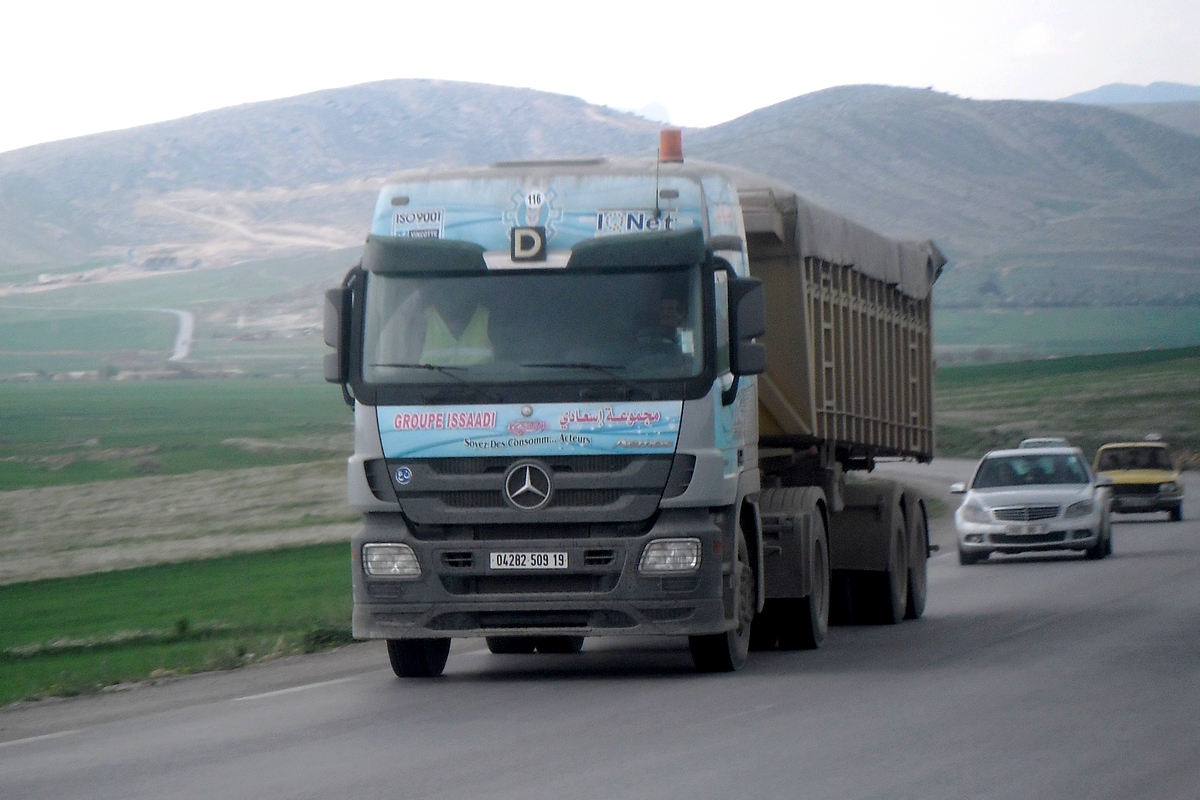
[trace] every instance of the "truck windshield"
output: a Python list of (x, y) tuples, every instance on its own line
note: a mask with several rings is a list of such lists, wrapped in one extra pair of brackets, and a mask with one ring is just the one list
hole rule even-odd
[(493, 272), (482, 275), (403, 275), (369, 274), (365, 296), (363, 378), (374, 384), (511, 383), (524, 382), (598, 382), (687, 379), (699, 375), (703, 368), (703, 326), (700, 267), (593, 272), (572, 270)]

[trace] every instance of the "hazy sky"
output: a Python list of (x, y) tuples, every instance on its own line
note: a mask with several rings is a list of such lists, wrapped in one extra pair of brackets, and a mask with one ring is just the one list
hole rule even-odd
[(435, 78), (528, 87), (581, 97), (590, 102), (630, 110), (659, 102), (677, 125), (708, 126), (801, 94), (837, 85), (868, 83), (925, 87), (973, 98), (1054, 99), (1114, 82), (1144, 84), (1158, 80), (1200, 85), (1200, 1), (1188, 0), (834, 0), (823, 2), (740, 0), (591, 0), (587, 2), (466, 2), (462, 0), (332, 0), (322, 3), (207, 0), (199, 2), (0, 0), (0, 152), (40, 142), (171, 119), (216, 108), (383, 79)]

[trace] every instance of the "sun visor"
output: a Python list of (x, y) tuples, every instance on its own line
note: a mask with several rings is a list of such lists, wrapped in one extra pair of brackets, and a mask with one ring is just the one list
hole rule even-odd
[(580, 242), (572, 249), (567, 268), (620, 268), (675, 267), (701, 263), (707, 255), (701, 228), (689, 228), (685, 230), (624, 234), (588, 239)]
[(389, 274), (410, 274), (487, 272), (487, 267), (484, 258), (484, 248), (478, 244), (457, 240), (433, 238), (388, 237), (372, 235), (368, 238), (362, 261), (364, 269), (372, 273)]

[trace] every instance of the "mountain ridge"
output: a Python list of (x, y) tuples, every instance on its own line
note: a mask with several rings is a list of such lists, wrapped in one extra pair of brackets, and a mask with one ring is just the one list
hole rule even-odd
[[(935, 239), (953, 261), (938, 286), (937, 302), (962, 306), (1143, 303), (1200, 303), (1200, 242), (1187, 222), (1200, 216), (1200, 136), (1188, 131), (1186, 111), (1175, 124), (1152, 118), (1164, 104), (1120, 107), (1046, 101), (976, 101), (924, 89), (849, 85), (802, 95), (712, 127), (685, 131), (686, 155), (771, 174), (826, 206), (892, 236)], [(653, 155), (659, 123), (568, 96), (481, 84), (397, 79), (223, 109), (154, 125), (35, 146), (0, 154), (0, 282), (87, 263), (140, 263), (153, 259), (217, 266), (361, 244), (378, 186), (388, 174), (410, 167), (457, 166), (553, 156)]]

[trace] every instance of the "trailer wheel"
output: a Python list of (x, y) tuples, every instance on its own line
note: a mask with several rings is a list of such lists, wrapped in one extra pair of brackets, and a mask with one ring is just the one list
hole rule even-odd
[(489, 651), (494, 654), (529, 654), (533, 653), (539, 641), (534, 637), (504, 636), (488, 636), (485, 640)]
[(757, 589), (755, 576), (744, 534), (738, 531), (732, 585), (727, 591), (734, 591), (736, 623), (735, 628), (721, 633), (689, 637), (689, 646), (695, 666), (700, 672), (730, 672), (741, 668), (745, 663), (749, 649), (751, 632), (756, 610)]
[(439, 638), (437, 639), (387, 639), (387, 647), (389, 658), (393, 671), (399, 677), (408, 678), (436, 677), (442, 675), (451, 645), (451, 638)]
[(927, 564), (929, 551), (928, 538), (928, 525), (925, 507), (920, 503), (915, 503), (912, 518), (913, 525), (915, 529), (910, 537), (911, 549), (909, 554), (908, 587), (908, 595), (905, 619), (917, 619), (922, 616), (926, 606), (928, 582)]

